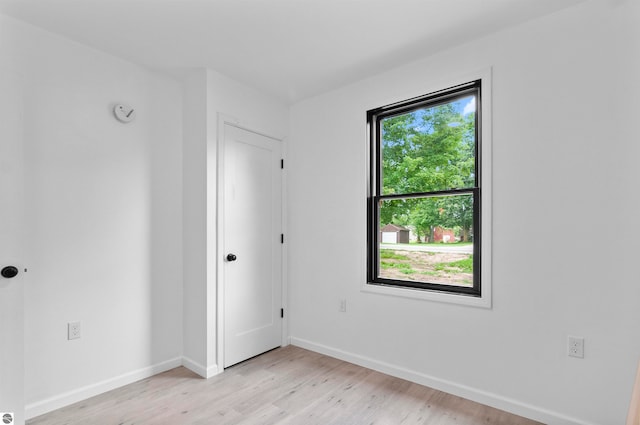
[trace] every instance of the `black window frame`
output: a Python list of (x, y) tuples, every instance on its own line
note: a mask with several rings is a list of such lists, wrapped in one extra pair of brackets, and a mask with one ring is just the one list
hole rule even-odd
[[(369, 151), (369, 176), (367, 208), (367, 283), (371, 285), (407, 288), (478, 297), (482, 297), (481, 274), (481, 249), (482, 231), (481, 227), (482, 177), (481, 169), (482, 135), (482, 80), (478, 79), (473, 81), (367, 111), (367, 119)], [(473, 194), (473, 283), (471, 287), (384, 278), (379, 276), (380, 259), (380, 238), (379, 205), (385, 200), (458, 195)], [(451, 102), (470, 95), (474, 95), (476, 103), (475, 118), (475, 184), (472, 188), (442, 190), (427, 192), (382, 195), (382, 157), (381, 124), (384, 119)]]

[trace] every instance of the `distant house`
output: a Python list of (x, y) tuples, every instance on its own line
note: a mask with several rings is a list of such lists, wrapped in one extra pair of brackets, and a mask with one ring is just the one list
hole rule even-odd
[(410, 230), (402, 226), (392, 224), (388, 224), (380, 229), (381, 235), (381, 243), (409, 243)]
[(450, 229), (445, 229), (441, 227), (435, 227), (434, 232), (433, 238), (434, 242), (438, 242), (451, 243), (456, 242), (455, 235), (454, 231)]

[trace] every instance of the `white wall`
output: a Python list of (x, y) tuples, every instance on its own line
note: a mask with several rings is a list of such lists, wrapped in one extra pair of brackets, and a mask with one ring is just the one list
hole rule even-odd
[[(361, 363), (553, 424), (623, 424), (640, 350), (638, 327), (640, 319), (635, 220), (640, 203), (640, 194), (631, 184), (638, 180), (636, 163), (640, 151), (636, 129), (639, 96), (640, 2), (596, 0), (443, 52), (424, 60), (293, 105), (291, 112), (289, 200), (289, 264), (292, 342)], [(365, 110), (425, 93), (435, 82), (489, 66), (493, 68), (493, 309), (483, 309), (360, 292), (365, 275), (366, 218), (366, 143)], [(566, 335), (584, 336), (586, 354), (583, 360), (566, 357)], [(347, 313), (338, 313), (339, 299), (347, 298)]]
[[(16, 53), (11, 64), (24, 81), (24, 137), (27, 265), (29, 277), (25, 293), (25, 392), (28, 416), (36, 414), (178, 363), (182, 347), (181, 140), (181, 84), (134, 65), (9, 18), (0, 17), (4, 34), (9, 34)], [(127, 103), (137, 110), (137, 120), (125, 125), (113, 119), (112, 108), (116, 102)], [(67, 322), (81, 321), (82, 339), (67, 341)]]
[[(183, 257), (184, 271), (183, 306), (184, 311), (183, 332), (183, 353), (186, 366), (203, 376), (207, 376), (207, 292), (206, 282), (207, 276), (207, 187), (206, 183), (207, 167), (207, 72), (203, 69), (190, 71), (184, 80), (183, 133), (184, 137), (183, 160)], [(215, 373), (217, 369), (213, 363), (214, 370), (210, 373)]]
[[(25, 293), (25, 351), (27, 416), (36, 415), (182, 363), (206, 377), (217, 372), (215, 229), (217, 116), (219, 112), (252, 129), (283, 138), (288, 130), (288, 108), (282, 103), (210, 70), (191, 70), (182, 83), (1, 15), (3, 32), (12, 42), (2, 43), (2, 53), (12, 73), (24, 79), (24, 133), (28, 263), (30, 284)], [(111, 109), (116, 102), (128, 103), (138, 111), (136, 121), (125, 125), (114, 120)], [(82, 339), (67, 342), (66, 327), (69, 321), (82, 321)]]
[(288, 131), (288, 108), (282, 102), (212, 70), (194, 70), (186, 76), (184, 88), (185, 92), (184, 127), (185, 140), (184, 161), (184, 249), (185, 267), (184, 274), (185, 297), (184, 301), (185, 317), (184, 331), (186, 366), (202, 376), (207, 377), (222, 371), (218, 350), (217, 268), (216, 261), (222, 253), (217, 253), (217, 234), (216, 230), (218, 118), (220, 114), (246, 128), (279, 138), (284, 139)]

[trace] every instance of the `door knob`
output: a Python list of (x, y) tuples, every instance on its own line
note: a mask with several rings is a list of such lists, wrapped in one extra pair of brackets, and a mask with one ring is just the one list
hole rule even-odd
[(237, 260), (237, 256), (235, 254), (231, 254), (231, 253), (226, 256), (227, 261), (231, 261), (229, 262), (235, 261)]
[(4, 278), (11, 278), (15, 277), (18, 273), (18, 269), (14, 266), (7, 266), (3, 268), (2, 269), (0, 273)]

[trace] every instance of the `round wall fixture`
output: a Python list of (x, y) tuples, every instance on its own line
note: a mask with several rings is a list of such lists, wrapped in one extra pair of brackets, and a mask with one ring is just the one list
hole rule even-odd
[(134, 109), (122, 104), (118, 104), (114, 106), (114, 114), (117, 119), (122, 122), (125, 123), (131, 122), (135, 116), (135, 111)]
[(0, 273), (3, 277), (9, 279), (15, 277), (18, 273), (18, 269), (14, 266), (7, 266), (3, 268), (2, 269)]

